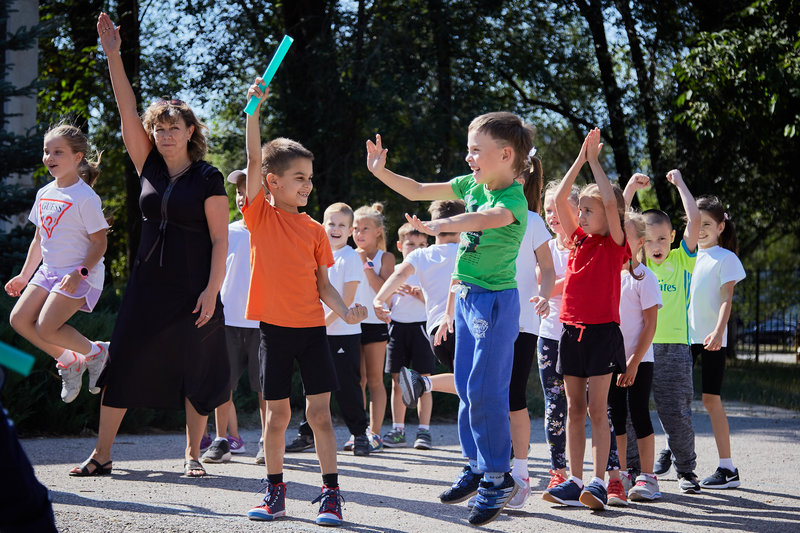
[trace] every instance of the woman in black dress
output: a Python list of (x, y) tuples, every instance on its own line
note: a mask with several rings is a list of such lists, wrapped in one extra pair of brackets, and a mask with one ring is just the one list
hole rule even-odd
[(223, 316), (219, 293), (224, 278), (227, 249), (228, 202), (221, 173), (202, 159), (206, 151), (204, 127), (185, 103), (178, 100), (159, 100), (148, 107), (140, 121), (134, 96), (119, 54), (121, 41), (118, 29), (104, 12), (98, 19), (98, 31), (103, 49), (107, 56), (112, 85), (121, 117), (123, 139), (130, 157), (139, 174), (142, 189), (139, 201), (142, 217), (141, 241), (120, 309), (111, 341), (108, 364), (97, 384), (104, 387), (97, 444), (90, 458), (69, 474), (79, 476), (107, 474), (111, 472), (111, 447), (127, 407), (185, 408), (187, 441), (185, 471), (188, 476), (203, 476), (205, 472), (199, 461), (200, 443), (209, 413), (228, 399), (230, 391)]

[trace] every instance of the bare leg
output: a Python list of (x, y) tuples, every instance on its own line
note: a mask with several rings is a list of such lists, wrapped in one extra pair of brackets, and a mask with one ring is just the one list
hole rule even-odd
[(52, 344), (42, 339), (37, 331), (36, 324), (43, 306), (50, 292), (36, 285), (28, 285), (13, 308), (10, 315), (10, 324), (15, 331), (35, 346), (55, 359), (61, 356), (65, 348), (61, 346)]
[(91, 342), (74, 328), (66, 323), (85, 303), (85, 299), (70, 298), (57, 293), (50, 293), (42, 306), (36, 325), (36, 330), (38, 334), (45, 342), (66, 348), (80, 354), (88, 354), (92, 347)]
[(232, 392), (230, 399), (215, 409), (216, 438), (225, 438), (227, 435), (230, 423), (230, 414), (232, 410), (235, 412), (232, 399)]
[[(616, 434), (616, 440), (618, 456), (621, 470), (627, 470), (627, 434), (619, 435), (621, 434)], [(643, 472), (652, 473), (649, 471), (644, 469), (644, 461), (641, 460)], [(641, 456), (641, 449), (640, 454)]]
[(731, 458), (731, 452), (729, 426), (726, 414), (720, 396), (716, 395), (703, 393), (702, 396), (703, 403), (709, 414), (718, 452), (719, 458), (724, 459)]
[(314, 434), (315, 447), (322, 474), (337, 473), (336, 439), (332, 423), (330, 408), (330, 392), (307, 396), (306, 415)]
[(369, 390), (370, 400), (370, 429), (375, 435), (380, 435), (386, 407), (387, 395), (383, 380), (386, 342), (376, 342), (361, 346), (366, 368), (367, 385)]
[(264, 443), (266, 470), (268, 474), (281, 474), (283, 471), (283, 463), (285, 451), (285, 433), (291, 418), (291, 410), (289, 398), (278, 400), (271, 400), (267, 401), (266, 418), (266, 423), (264, 433)]
[[(594, 471), (594, 476), (604, 480), (610, 447), (610, 430), (607, 409), (608, 395), (612, 374), (601, 375), (589, 377), (588, 404), (588, 411), (592, 429), (592, 448)], [(620, 473), (616, 472), (617, 478)]]
[(404, 424), (406, 412), (406, 407), (402, 400), (402, 393), (399, 382), (399, 373), (392, 373), (392, 381), (391, 404), (392, 420), (393, 424)]
[(586, 378), (564, 375), (565, 392), (567, 397), (567, 457), (570, 474), (577, 478), (582, 479), (583, 473), (583, 462), (586, 442), (585, 423), (587, 409), (586, 396)]
[[(101, 403), (100, 416), (98, 432), (98, 436), (95, 448), (90, 457), (96, 460), (102, 465), (111, 460), (111, 449), (120, 426), (127, 409), (123, 408), (117, 408), (106, 406)], [(89, 464), (90, 471), (94, 471), (94, 466)], [(104, 388), (103, 395), (106, 392)], [(77, 468), (72, 471), (79, 470)]]
[(531, 427), (529, 414), (527, 408), (509, 412), (512, 446), (515, 458), (527, 458), (528, 454), (528, 448), (530, 440)]
[[(199, 460), (200, 454), (200, 446), (202, 437), (207, 425), (208, 416), (199, 414), (191, 403), (187, 397), (185, 400), (187, 445), (184, 458), (189, 459)], [(187, 472), (191, 475), (203, 475), (201, 470)]]
[(258, 399), (260, 415), (262, 431), (262, 439), (263, 437), (263, 433), (266, 426), (266, 403), (263, 397), (262, 392), (258, 392)]
[[(424, 425), (430, 425), (431, 416), (433, 403), (432, 398), (432, 394), (428, 394), (424, 393), (418, 400), (417, 404), (419, 424)], [(401, 391), (399, 389), (399, 382), (397, 385), (398, 389), (397, 393), (402, 403)], [(430, 374), (423, 374), (423, 376), (430, 377)]]
[(442, 392), (454, 394), (458, 395), (454, 383), (454, 374), (450, 373), (440, 374), (430, 376), (432, 387), (432, 391)]
[(232, 399), (232, 393), (231, 397), (229, 415), (227, 427), (227, 435), (230, 435), (234, 437), (239, 438), (238, 418), (235, 406)]
[(637, 440), (637, 444), (640, 458), (640, 463), (642, 472), (649, 473), (653, 473), (655, 448), (655, 440), (654, 433), (648, 436)]

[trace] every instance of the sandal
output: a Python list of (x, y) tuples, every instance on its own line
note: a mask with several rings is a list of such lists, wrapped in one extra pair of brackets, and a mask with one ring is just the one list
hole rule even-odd
[[(70, 476), (77, 477), (100, 476), (105, 475), (110, 475), (112, 471), (112, 460), (104, 464), (100, 464), (96, 459), (90, 457), (79, 467), (73, 468), (69, 473)], [(94, 465), (94, 470), (89, 471), (89, 465)]]
[[(202, 477), (206, 475), (206, 471), (200, 462), (194, 459), (187, 459), (184, 464), (184, 475), (187, 477)], [(200, 471), (203, 473), (197, 474), (192, 474), (196, 471)]]

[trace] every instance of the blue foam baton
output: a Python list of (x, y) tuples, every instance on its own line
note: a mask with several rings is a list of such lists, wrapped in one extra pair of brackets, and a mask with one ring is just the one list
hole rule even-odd
[(34, 357), (5, 343), (0, 342), (0, 365), (4, 366), (24, 376), (29, 375), (34, 363)]
[[(262, 77), (265, 82), (259, 87), (263, 90), (269, 85), (287, 52), (293, 42), (293, 38), (287, 35), (285, 35), (282, 40)], [(259, 99), (256, 95), (252, 96), (244, 110), (248, 115), (252, 115), (255, 111), (259, 103)]]

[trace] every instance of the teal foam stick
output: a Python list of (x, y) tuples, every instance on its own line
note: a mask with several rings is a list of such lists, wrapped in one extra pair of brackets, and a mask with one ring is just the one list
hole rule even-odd
[(34, 357), (22, 351), (0, 341), (0, 365), (4, 366), (24, 376), (28, 376), (32, 369), (34, 362)]
[[(264, 81), (263, 85), (260, 86), (263, 91), (270, 83), (290, 47), (294, 39), (287, 35), (285, 35), (282, 40), (262, 77)], [(258, 106), (259, 98), (255, 96), (252, 96), (244, 110), (248, 115), (252, 115)]]

